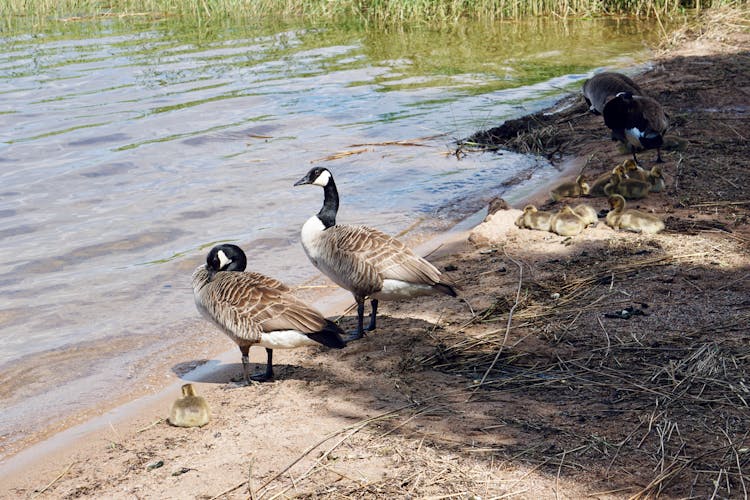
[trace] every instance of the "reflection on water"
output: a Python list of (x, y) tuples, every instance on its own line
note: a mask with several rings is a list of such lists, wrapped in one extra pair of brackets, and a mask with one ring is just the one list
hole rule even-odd
[[(424, 30), (375, 31), (352, 27), (187, 25), (173, 20), (53, 24), (43, 33), (23, 33), (0, 39), (0, 327), (0, 360), (5, 402), (12, 406), (0, 427), (1, 444), (7, 447), (42, 421), (30, 418), (22, 428), (17, 425), (22, 415), (44, 414), (52, 385), (61, 386), (56, 398), (70, 412), (99, 398), (121, 383), (123, 360), (146, 360), (177, 339), (162, 334), (184, 320), (199, 322), (188, 287), (191, 270), (203, 260), (206, 248), (218, 241), (234, 241), (247, 248), (255, 268), (296, 284), (317, 276), (298, 244), (298, 228), (321, 205), (320, 191), (294, 190), (291, 184), (316, 162), (334, 169), (342, 197), (341, 222), (371, 224), (394, 234), (423, 217), (422, 231), (435, 231), (477, 208), (518, 172), (534, 172), (532, 182), (554, 175), (555, 169), (541, 161), (508, 153), (475, 155), (459, 160), (446, 153), (455, 139), (549, 104), (562, 92), (573, 89), (596, 67), (632, 64), (635, 54), (656, 35), (647, 25), (612, 20), (474, 24), (440, 32)], [(180, 344), (189, 346), (200, 328), (180, 329)], [(381, 142), (412, 139), (412, 145), (383, 145)]]

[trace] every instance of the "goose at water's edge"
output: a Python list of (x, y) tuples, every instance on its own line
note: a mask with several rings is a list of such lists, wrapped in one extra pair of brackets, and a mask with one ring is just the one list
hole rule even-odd
[(310, 261), (335, 283), (353, 294), (357, 305), (357, 331), (349, 336), (348, 340), (356, 340), (364, 335), (363, 320), (365, 299), (370, 297), (372, 310), (368, 330), (375, 330), (378, 300), (392, 300), (439, 293), (456, 296), (453, 283), (428, 261), (414, 253), (400, 241), (378, 230), (364, 226), (335, 225), (339, 202), (338, 192), (331, 171), (321, 167), (315, 167), (293, 185), (297, 186), (309, 184), (322, 187), (324, 191), (324, 202), (320, 211), (306, 221), (301, 230), (301, 243)]
[[(273, 379), (272, 350), (294, 348), (309, 345), (321, 344), (333, 348), (343, 348), (345, 344), (340, 335), (344, 333), (337, 325), (327, 319), (319, 312), (295, 297), (287, 286), (277, 280), (256, 272), (244, 272), (247, 260), (244, 252), (237, 245), (224, 244), (213, 247), (208, 255), (206, 264), (199, 267), (193, 272), (192, 281), (196, 306), (204, 317), (215, 324), (237, 344), (242, 354), (243, 372), (246, 383), (251, 380), (264, 381)], [(266, 372), (250, 376), (248, 352), (252, 345), (265, 346), (267, 353)]]

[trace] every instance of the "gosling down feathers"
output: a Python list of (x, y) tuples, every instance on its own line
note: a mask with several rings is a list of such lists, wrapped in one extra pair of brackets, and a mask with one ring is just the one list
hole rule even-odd
[(301, 230), (301, 243), (312, 264), (337, 284), (352, 293), (357, 304), (357, 330), (346, 339), (355, 341), (364, 335), (363, 320), (365, 299), (371, 299), (371, 313), (368, 331), (376, 328), (378, 300), (394, 300), (411, 297), (442, 293), (455, 297), (454, 283), (425, 259), (416, 255), (400, 241), (378, 230), (364, 226), (336, 225), (336, 219), (339, 203), (338, 193), (331, 171), (321, 167), (315, 167), (293, 185), (317, 185), (324, 189), (324, 202), (320, 211), (306, 221)]
[(636, 152), (647, 149), (657, 149), (657, 163), (663, 163), (660, 152), (669, 123), (666, 113), (660, 103), (652, 98), (627, 92), (620, 92), (612, 99), (608, 101), (602, 112), (606, 126), (612, 130), (612, 139), (621, 141), (632, 151), (633, 159), (637, 162)]
[(549, 192), (553, 201), (558, 201), (564, 197), (577, 197), (589, 195), (590, 187), (583, 175), (578, 175), (574, 182), (564, 182), (558, 185)]
[(210, 411), (207, 403), (203, 397), (197, 396), (193, 386), (189, 383), (183, 385), (181, 389), (182, 393), (182, 397), (174, 401), (171, 407), (168, 420), (171, 425), (181, 427), (199, 427), (204, 425), (209, 422), (210, 416)]
[[(193, 273), (192, 283), (196, 305), (202, 315), (217, 326), (237, 344), (242, 354), (243, 374), (247, 384), (251, 380), (264, 381), (273, 379), (272, 350), (320, 344), (333, 348), (342, 348), (346, 345), (341, 336), (344, 332), (316, 310), (295, 297), (287, 286), (277, 280), (255, 272), (244, 272), (247, 262), (245, 253), (235, 245), (224, 244), (213, 247), (208, 255), (206, 264), (198, 267)], [(265, 372), (250, 376), (248, 354), (249, 348), (254, 345), (266, 347), (267, 361)]]
[(602, 114), (608, 101), (621, 92), (629, 92), (635, 95), (643, 94), (640, 88), (632, 79), (623, 74), (614, 72), (602, 72), (585, 81), (583, 85), (583, 94), (591, 112), (598, 115)]
[(609, 197), (609, 202), (611, 209), (606, 216), (606, 224), (615, 229), (621, 229), (629, 231), (647, 234), (654, 234), (662, 231), (665, 227), (664, 222), (659, 218), (653, 215), (633, 209), (626, 209), (626, 200), (620, 195), (615, 194)]

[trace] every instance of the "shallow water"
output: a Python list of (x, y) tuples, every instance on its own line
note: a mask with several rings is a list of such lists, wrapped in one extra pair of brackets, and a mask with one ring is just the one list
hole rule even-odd
[[(514, 154), (472, 154), (461, 159), (449, 154), (456, 139), (551, 104), (563, 93), (573, 90), (596, 68), (634, 65), (644, 57), (643, 46), (658, 36), (653, 27), (631, 22), (597, 21), (472, 24), (448, 31), (378, 31), (349, 26), (247, 25), (194, 26), (173, 20), (52, 24), (44, 33), (23, 33), (0, 40), (0, 392), (5, 412), (0, 427), (0, 446), (8, 453), (16, 442), (57, 419), (114, 397), (124, 381), (138, 379), (176, 344), (188, 345), (209, 329), (200, 323), (189, 288), (190, 274), (214, 242), (235, 241), (249, 252), (252, 268), (299, 285), (319, 275), (302, 254), (297, 235), (303, 221), (318, 210), (323, 196), (318, 188), (291, 187), (312, 165), (324, 165), (333, 171), (342, 197), (340, 223), (366, 223), (394, 234), (422, 221), (412, 235), (438, 231), (482, 206), (494, 194), (511, 200), (558, 173), (546, 162)], [(509, 189), (500, 186), (523, 173), (532, 179)], [(387, 145), (382, 142), (410, 140), (411, 145)]]

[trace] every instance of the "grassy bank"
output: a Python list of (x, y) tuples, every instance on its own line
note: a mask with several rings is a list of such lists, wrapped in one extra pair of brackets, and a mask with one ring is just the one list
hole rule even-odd
[(650, 16), (669, 16), (692, 10), (728, 5), (746, 5), (748, 0), (141, 0), (0, 0), (0, 12), (6, 23), (12, 18), (40, 19), (72, 19), (95, 16), (129, 16), (172, 15), (204, 17), (236, 17), (247, 18), (270, 17), (304, 17), (325, 19), (352, 18), (365, 22), (392, 23), (421, 21), (430, 23), (453, 22), (463, 18), (486, 19), (506, 19), (530, 16), (579, 17), (607, 15)]

